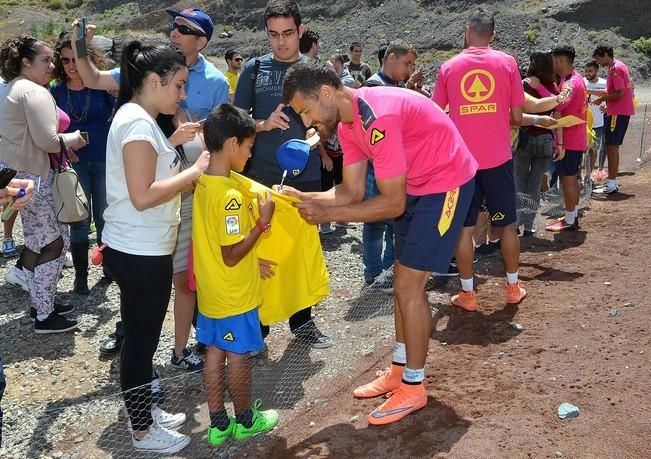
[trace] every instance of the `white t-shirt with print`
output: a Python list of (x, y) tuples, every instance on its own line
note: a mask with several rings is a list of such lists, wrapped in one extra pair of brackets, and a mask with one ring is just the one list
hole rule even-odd
[[(604, 115), (601, 110), (600, 106), (594, 105), (591, 102), (597, 98), (597, 96), (589, 95), (589, 107), (592, 112), (593, 116), (593, 128), (603, 127), (604, 123)], [(603, 78), (598, 78), (598, 81), (594, 83), (591, 82), (584, 77), (584, 81), (587, 89), (592, 90), (606, 90), (606, 80)]]
[(143, 141), (150, 143), (158, 155), (156, 166), (155, 180), (160, 181), (176, 175), (181, 167), (177, 153), (151, 116), (140, 105), (133, 103), (126, 103), (115, 113), (108, 135), (106, 157), (106, 185), (108, 206), (104, 213), (105, 223), (102, 240), (111, 248), (128, 254), (152, 256), (169, 255), (174, 252), (179, 222), (180, 194), (165, 203), (141, 212), (134, 207), (129, 196), (124, 169), (123, 154), (123, 147), (130, 142)]

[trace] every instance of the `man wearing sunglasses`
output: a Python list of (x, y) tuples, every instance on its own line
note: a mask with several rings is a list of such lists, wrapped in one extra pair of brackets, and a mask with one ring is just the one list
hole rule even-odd
[[(214, 25), (208, 14), (197, 8), (188, 8), (182, 11), (166, 9), (172, 20), (169, 38), (170, 44), (182, 51), (185, 57), (189, 72), (188, 80), (185, 86), (186, 99), (180, 103), (181, 107), (188, 110), (196, 120), (205, 119), (213, 108), (228, 101), (229, 84), (223, 73), (205, 59), (201, 52), (205, 48), (212, 36)], [(120, 72), (119, 68), (108, 71), (99, 71), (85, 55), (85, 50), (77, 50), (79, 43), (73, 40), (73, 49), (77, 64), (78, 71), (86, 86), (94, 89), (119, 90)], [(191, 140), (199, 126), (193, 130), (187, 128), (183, 129), (185, 136), (177, 136), (181, 144)], [(88, 25), (85, 42), (89, 44), (95, 31), (95, 25)], [(73, 37), (78, 36), (78, 21), (74, 21), (73, 26)]]
[[(250, 112), (256, 122), (256, 140), (254, 146), (254, 152), (247, 166), (246, 175), (260, 183), (270, 187), (280, 182), (283, 172), (276, 161), (276, 152), (279, 146), (291, 139), (305, 139), (307, 130), (300, 118), (290, 107), (285, 107), (282, 102), (282, 89), (285, 72), (294, 64), (304, 59), (299, 50), (299, 41), (305, 30), (301, 17), (299, 5), (293, 0), (269, 0), (265, 10), (265, 30), (273, 53), (248, 60), (240, 76), (234, 98), (234, 105)], [(308, 343), (315, 348), (326, 348), (332, 346), (332, 340), (318, 329), (311, 317), (311, 306), (293, 314), (289, 320), (290, 329), (298, 339)], [(321, 190), (321, 163), (318, 150), (314, 149), (310, 153), (307, 165), (302, 173), (290, 182), (293, 187), (306, 192), (316, 192)], [(269, 333), (269, 326), (264, 326), (263, 337)]]
[(234, 96), (238, 81), (240, 72), (242, 68), (242, 64), (243, 60), (241, 53), (233, 49), (229, 49), (225, 55), (225, 60), (229, 69), (225, 73), (225, 75), (229, 84), (229, 101), (233, 101), (232, 100)]

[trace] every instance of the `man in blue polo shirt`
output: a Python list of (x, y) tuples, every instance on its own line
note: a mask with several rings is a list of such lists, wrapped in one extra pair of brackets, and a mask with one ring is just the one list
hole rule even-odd
[[(203, 11), (197, 8), (188, 8), (181, 11), (166, 9), (172, 20), (169, 42), (184, 54), (189, 72), (185, 86), (186, 98), (180, 103), (180, 107), (189, 112), (190, 121), (198, 121), (207, 117), (211, 110), (215, 107), (228, 102), (229, 84), (224, 75), (200, 53), (212, 37), (214, 27), (211, 18)], [(87, 87), (106, 90), (119, 90), (120, 76), (120, 68), (107, 71), (99, 71), (87, 57), (85, 50), (86, 43), (90, 43), (96, 27), (89, 24), (85, 38), (72, 42), (78, 72)], [(181, 347), (183, 352), (173, 351), (172, 364), (177, 368), (196, 369), (201, 361), (193, 352), (185, 349), (190, 329), (190, 319), (195, 302), (190, 291), (182, 293), (175, 277), (177, 292), (175, 300), (176, 329), (186, 330), (177, 335), (176, 348)], [(195, 122), (187, 122), (180, 125), (170, 137), (170, 142), (176, 147), (193, 140), (201, 125)], [(100, 349), (102, 354), (112, 354), (120, 350), (123, 337), (121, 323), (117, 322), (114, 337), (103, 342)], [(163, 125), (171, 125), (171, 120), (162, 114), (157, 120), (163, 129)], [(77, 37), (78, 21), (73, 22), (73, 37)]]
[[(210, 17), (204, 12), (197, 8), (189, 8), (182, 11), (166, 9), (167, 13), (173, 18), (170, 34), (170, 44), (179, 49), (185, 56), (189, 72), (188, 80), (185, 85), (186, 99), (179, 103), (181, 107), (188, 110), (195, 121), (206, 118), (213, 108), (228, 101), (229, 84), (223, 74), (200, 53), (206, 46), (212, 36), (214, 26)], [(87, 88), (119, 91), (120, 69), (116, 68), (108, 71), (100, 71), (95, 67), (82, 49), (77, 49), (82, 43), (73, 41), (73, 49), (76, 61), (77, 69)], [(95, 31), (95, 25), (88, 25), (85, 42), (89, 43)], [(77, 36), (78, 21), (73, 22), (73, 36)]]

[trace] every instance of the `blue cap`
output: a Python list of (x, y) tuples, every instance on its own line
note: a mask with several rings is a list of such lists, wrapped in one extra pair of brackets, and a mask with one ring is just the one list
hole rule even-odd
[(293, 179), (299, 176), (304, 170), (308, 162), (311, 146), (308, 142), (298, 139), (291, 139), (282, 144), (278, 149), (276, 153), (276, 156), (279, 168), (283, 171), (287, 170), (287, 175), (289, 179)]
[(198, 29), (204, 32), (207, 39), (210, 40), (212, 36), (214, 28), (213, 22), (209, 15), (200, 9), (196, 8), (188, 8), (181, 11), (177, 11), (169, 8), (165, 11), (175, 19), (177, 17), (181, 17), (195, 24)]

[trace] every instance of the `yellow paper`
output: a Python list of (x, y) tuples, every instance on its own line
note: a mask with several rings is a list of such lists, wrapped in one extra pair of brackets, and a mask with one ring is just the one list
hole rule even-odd
[(548, 129), (565, 128), (570, 127), (581, 124), (585, 124), (586, 121), (572, 115), (569, 115), (556, 120), (557, 122), (555, 125), (547, 127), (545, 126), (539, 126), (541, 127), (545, 127)]

